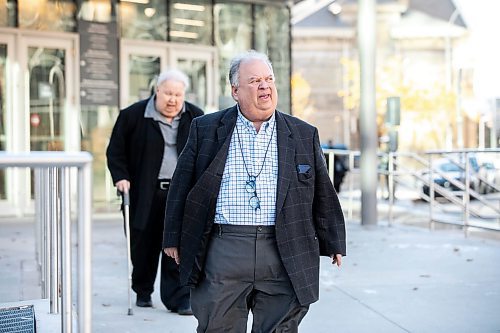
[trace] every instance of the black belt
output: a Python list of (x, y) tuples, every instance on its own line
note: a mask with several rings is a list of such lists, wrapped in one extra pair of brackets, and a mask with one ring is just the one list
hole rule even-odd
[(267, 226), (257, 225), (238, 225), (224, 224), (214, 223), (212, 231), (220, 235), (224, 233), (232, 233), (253, 234), (253, 235), (262, 233), (267, 234), (275, 234), (275, 226), (271, 225)]
[(171, 179), (158, 179), (157, 184), (158, 189), (163, 190), (168, 190), (171, 182)]

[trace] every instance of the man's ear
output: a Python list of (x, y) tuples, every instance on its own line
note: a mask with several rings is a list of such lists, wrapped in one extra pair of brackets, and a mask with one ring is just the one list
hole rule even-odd
[(230, 89), (232, 89), (231, 93), (234, 100), (237, 101), (238, 101), (238, 87), (234, 86), (232, 86), (232, 88)]

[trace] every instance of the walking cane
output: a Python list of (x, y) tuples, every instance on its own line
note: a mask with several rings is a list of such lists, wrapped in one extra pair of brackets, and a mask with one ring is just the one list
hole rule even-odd
[(126, 236), (127, 248), (127, 253), (128, 275), (128, 315), (133, 315), (131, 296), (132, 280), (132, 264), (131, 259), (130, 236), (129, 212), (130, 203), (130, 199), (128, 191), (126, 191), (121, 193), (123, 198), (124, 220)]

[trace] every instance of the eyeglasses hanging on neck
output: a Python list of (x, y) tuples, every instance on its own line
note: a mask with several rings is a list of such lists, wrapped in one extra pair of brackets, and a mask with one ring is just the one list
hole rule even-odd
[(250, 207), (256, 211), (260, 211), (260, 200), (257, 195), (256, 186), (256, 177), (254, 176), (250, 176), (249, 174), (249, 178), (246, 182), (245, 188), (247, 192), (248, 193), (253, 195), (249, 198), (249, 203)]
[[(244, 166), (247, 174), (249, 178), (246, 182), (245, 189), (251, 196), (249, 200), (249, 204), (251, 208), (255, 210), (256, 212), (260, 212), (261, 207), (260, 206), (260, 200), (257, 194), (257, 189), (256, 191), (257, 186), (256, 181), (263, 169), (266, 161), (268, 151), (272, 141), (276, 125), (276, 121), (274, 121), (269, 141), (268, 141), (266, 149), (262, 163), (260, 169), (256, 175), (251, 175), (248, 169), (243, 152), (243, 149), (238, 128), (238, 125), (235, 126), (241, 154)], [(239, 105), (237, 105), (239, 113), (240, 112)], [(243, 119), (240, 120), (243, 122)]]

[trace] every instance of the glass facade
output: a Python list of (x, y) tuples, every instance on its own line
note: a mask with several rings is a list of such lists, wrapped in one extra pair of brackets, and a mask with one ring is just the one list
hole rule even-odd
[(29, 0), (17, 0), (18, 6), (19, 27), (36, 30), (49, 31), (64, 31), (71, 32), (76, 30), (76, 2), (69, 0), (41, 0), (37, 1)]
[(215, 46), (217, 47), (219, 58), (219, 106), (221, 109), (233, 105), (234, 101), (231, 96), (231, 90), (227, 75), (231, 59), (238, 54), (252, 48), (252, 4), (242, 4), (226, 1), (223, 2), (219, 1), (215, 6), (214, 10)]
[(191, 43), (201, 45), (212, 45), (212, 0), (196, 0), (194, 1), (173, 1), (170, 3), (169, 12), (170, 19), (169, 24), (169, 31), (170, 41), (185, 43)]
[[(80, 149), (93, 154), (93, 189), (94, 207), (108, 209), (107, 203), (118, 200), (106, 165), (105, 151), (119, 109), (150, 96), (154, 89), (157, 76), (165, 68), (178, 67), (189, 76), (191, 84), (185, 99), (211, 112), (234, 105), (227, 76), (230, 60), (239, 53), (252, 49), (267, 53), (273, 64), (279, 95), (278, 109), (290, 113), (290, 11), (286, 1), (214, 0), (0, 0), (0, 37), (10, 33), (9, 44), (0, 44), (0, 150), (65, 150)], [(83, 51), (90, 52), (95, 56), (111, 54), (118, 65), (118, 73), (115, 69), (120, 102), (106, 105), (90, 104), (83, 93), (86, 70), (92, 64), (81, 60), (93, 58)], [(26, 87), (26, 91), (18, 92), (8, 85), (15, 66), (9, 66), (8, 49), (18, 50), (20, 45), (24, 45), (18, 57), (27, 61), (20, 66), (30, 75), (15, 77)], [(10, 183), (9, 174), (0, 169), (0, 200), (10, 200), (11, 193), (5, 185), (34, 181), (22, 176)], [(116, 54), (97, 47), (99, 40), (115, 41), (120, 47)], [(60, 46), (61, 39), (72, 40), (77, 47)], [(74, 53), (79, 54), (80, 71), (73, 67)], [(11, 131), (5, 125), (10, 118), (19, 129)], [(72, 97), (75, 89), (80, 95), (80, 104)], [(6, 103), (7, 94), (10, 90), (12, 102)], [(6, 28), (22, 28), (15, 32)], [(27, 110), (26, 115), (17, 109)], [(91, 26), (86, 22), (99, 23)], [(8, 143), (16, 143), (14, 148)]]
[(126, 38), (144, 40), (156, 40), (201, 45), (212, 45), (217, 48), (218, 56), (218, 80), (219, 84), (218, 107), (222, 109), (234, 104), (227, 78), (230, 59), (238, 54), (252, 48), (268, 54), (272, 62), (276, 77), (279, 96), (279, 110), (290, 114), (290, 15), (289, 8), (281, 4), (271, 3), (267, 5), (225, 0), (194, 0), (170, 1), (167, 10), (166, 5), (167, 1), (149, 0), (139, 1), (120, 1), (120, 11), (121, 37)]
[(290, 45), (290, 18), (288, 9), (283, 7), (256, 5), (255, 8), (254, 48), (258, 51), (268, 54), (272, 63), (276, 79), (279, 98), (278, 108), (285, 113), (290, 113), (290, 68), (291, 64)]
[(154, 40), (167, 41), (167, 2), (164, 0), (150, 0), (142, 1), (122, 0), (119, 5), (121, 37), (125, 38), (147, 40)]

